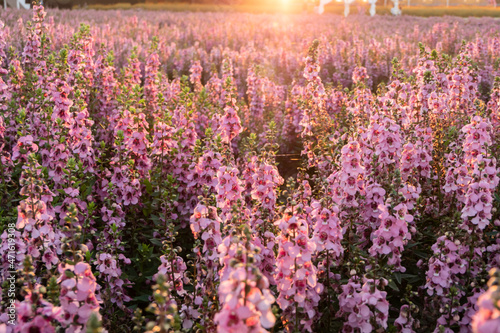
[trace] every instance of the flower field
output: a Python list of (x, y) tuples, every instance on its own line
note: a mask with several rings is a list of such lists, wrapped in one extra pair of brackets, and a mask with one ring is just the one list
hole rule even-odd
[(68, 11), (48, 10), (36, 5), (32, 11), (0, 11), (0, 178), (1, 292), (0, 333), (103, 332), (429, 332), (500, 333), (500, 184), (500, 19), (442, 18), (289, 15), (88, 10)]

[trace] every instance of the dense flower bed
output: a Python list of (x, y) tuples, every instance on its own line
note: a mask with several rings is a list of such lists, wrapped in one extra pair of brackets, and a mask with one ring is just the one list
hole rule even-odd
[(500, 78), (500, 21), (491, 19), (359, 17), (173, 13), (74, 11), (48, 11), (37, 5), (32, 12), (0, 11), (0, 227), (2, 256), (0, 332), (403, 332), (496, 332), (500, 329), (497, 270), (487, 286), (488, 272), (500, 264), (500, 165)]

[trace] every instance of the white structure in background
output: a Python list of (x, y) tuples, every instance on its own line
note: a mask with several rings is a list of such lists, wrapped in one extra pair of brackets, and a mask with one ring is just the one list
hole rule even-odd
[(371, 16), (374, 16), (376, 13), (376, 4), (377, 0), (368, 0), (368, 2), (370, 5), (370, 7), (369, 12)]
[(322, 14), (324, 11), (324, 6), (329, 3), (333, 1), (331, 0), (320, 0), (319, 5), (318, 7), (315, 7), (315, 11), (319, 14)]
[(346, 18), (349, 14), (350, 10), (350, 4), (354, 2), (354, 0), (344, 0), (345, 7), (344, 11), (344, 15)]
[[(398, 16), (402, 14), (400, 7), (400, 3), (405, 0), (391, 0), (394, 4), (393, 8), (390, 9), (391, 15)], [(314, 8), (316, 13), (321, 14), (325, 11), (324, 6), (333, 1), (331, 0), (319, 0), (319, 6)], [(336, 0), (336, 2), (344, 2), (345, 7), (344, 14), (347, 18), (350, 12), (350, 6), (355, 0)], [(363, 2), (369, 2), (370, 6), (369, 12), (372, 17), (376, 14), (376, 4), (378, 0), (363, 0)], [(483, 6), (487, 2), (490, 6), (494, 7), (498, 7), (497, 2), (498, 0), (475, 0), (479, 3), (481, 1)], [(407, 7), (411, 7), (411, 0), (407, 0)], [(446, 7), (450, 7), (450, 0), (446, 0)], [(383, 7), (387, 6), (388, 0), (384, 0)]]
[(30, 4), (25, 2), (25, 0), (3, 0), (4, 8), (4, 9), (8, 8), (25, 9), (30, 9)]
[(391, 12), (394, 16), (398, 16), (401, 15), (402, 12), (400, 8), (399, 7), (399, 0), (391, 0), (394, 2), (394, 6), (395, 7), (391, 8)]
[[(326, 5), (333, 1), (331, 0), (320, 0), (318, 7), (314, 7), (314, 11), (319, 14), (323, 14), (325, 10), (324, 7)], [(370, 5), (370, 7), (369, 12), (372, 17), (376, 14), (376, 4), (378, 0), (367, 0)], [(391, 13), (394, 15), (401, 15), (401, 11), (399, 8), (399, 0), (390, 0), (394, 2), (394, 8), (391, 9)], [(343, 0), (345, 6), (344, 13), (345, 18), (349, 15), (350, 11), (350, 5), (356, 0)], [(410, 0), (408, 0), (409, 3)]]

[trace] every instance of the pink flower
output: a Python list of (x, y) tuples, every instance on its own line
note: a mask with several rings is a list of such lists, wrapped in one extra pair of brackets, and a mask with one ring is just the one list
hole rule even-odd
[(494, 269), (490, 272), (491, 278), (489, 284), (489, 289), (483, 294), (479, 298), (477, 302), (479, 309), (473, 317), (471, 326), (474, 333), (496, 333), (500, 332), (500, 311), (498, 307), (498, 303), (500, 299), (500, 293), (498, 289), (498, 269)]
[(221, 120), (221, 123), (217, 131), (218, 134), (220, 134), (223, 142), (230, 144), (233, 139), (240, 133), (242, 132), (242, 128), (240, 119), (237, 113), (238, 109), (236, 106), (226, 106), (224, 110), (225, 113)]
[(386, 329), (388, 316), (389, 305), (386, 299), (387, 295), (386, 291), (379, 291), (388, 283), (383, 279), (376, 281), (377, 280), (363, 278), (364, 283), (361, 285), (356, 277), (351, 277), (348, 283), (342, 286), (342, 292), (339, 297), (340, 309), (336, 316), (347, 316), (347, 320), (344, 324), (344, 331), (359, 329), (362, 332), (370, 332), (375, 329), (371, 323), (373, 323), (382, 328)]

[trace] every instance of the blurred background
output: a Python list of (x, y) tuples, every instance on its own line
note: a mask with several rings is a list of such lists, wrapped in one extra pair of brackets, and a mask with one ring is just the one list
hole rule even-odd
[[(319, 5), (319, 0), (42, 0), (43, 5), (48, 8), (71, 9), (85, 8), (98, 9), (135, 9), (181, 11), (202, 11), (209, 12), (228, 11), (258, 13), (283, 13), (287, 14), (308, 13), (314, 13), (314, 8)], [(465, 17), (474, 16), (478, 17), (487, 16), (500, 17), (500, 0), (399, 0), (399, 7), (404, 15), (427, 16), (460, 16)], [(344, 9), (344, 0), (334, 0), (325, 6), (325, 13), (330, 13), (343, 15)], [(367, 0), (356, 0), (351, 6), (351, 14), (368, 14), (369, 5)], [(390, 10), (394, 5), (392, 0), (378, 0), (376, 4), (376, 11), (378, 15), (390, 15)], [(8, 7), (21, 9), (30, 7), (30, 0), (0, 0), (4, 2), (4, 7)]]

